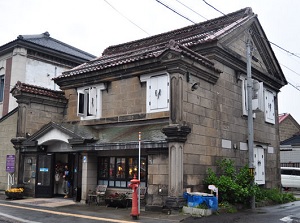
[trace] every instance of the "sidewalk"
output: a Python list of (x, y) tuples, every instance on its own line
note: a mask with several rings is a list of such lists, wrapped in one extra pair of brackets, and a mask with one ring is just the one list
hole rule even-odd
[[(125, 221), (134, 221), (130, 214), (131, 212), (131, 207), (127, 208), (121, 208), (107, 207), (103, 204), (98, 206), (95, 204), (88, 205), (77, 202), (75, 202), (71, 199), (57, 198), (27, 198), (15, 200), (6, 199), (4, 192), (0, 191), (0, 200), (4, 200), (9, 203), (18, 205), (35, 207), (38, 208), (50, 208), (58, 211), (71, 213), (91, 216), (95, 216), (104, 218), (120, 220)], [(181, 222), (185, 219), (189, 217), (189, 215), (185, 215), (178, 211), (173, 211), (169, 214), (161, 212), (146, 211), (142, 206), (140, 210), (140, 215), (138, 219), (139, 222)]]

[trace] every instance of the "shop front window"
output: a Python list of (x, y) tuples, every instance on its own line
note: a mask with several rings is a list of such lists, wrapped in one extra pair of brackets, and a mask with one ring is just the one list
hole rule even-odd
[[(111, 187), (123, 187), (127, 188), (130, 181), (135, 175), (138, 179), (138, 161), (139, 163), (138, 157), (100, 157), (98, 163), (98, 184), (105, 184)], [(146, 157), (141, 157), (141, 162), (140, 175), (141, 185), (146, 187), (147, 171), (147, 162)]]

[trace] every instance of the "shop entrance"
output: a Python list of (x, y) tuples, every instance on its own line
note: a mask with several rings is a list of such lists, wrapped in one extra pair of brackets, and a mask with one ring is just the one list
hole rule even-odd
[(53, 197), (53, 169), (54, 171), (53, 164), (54, 154), (39, 154), (37, 157), (36, 185), (35, 196), (38, 197)]
[(81, 191), (81, 161), (80, 163), (81, 157), (79, 153), (57, 153), (55, 154), (54, 165), (54, 179), (53, 190), (54, 196), (65, 196), (64, 180), (63, 176), (64, 174), (65, 166), (67, 165), (70, 172), (70, 179), (71, 177), (69, 188), (69, 195), (72, 197), (77, 197), (76, 200), (80, 199)]
[(50, 153), (48, 154), (39, 154), (37, 158), (37, 165), (36, 184), (35, 197), (52, 197), (57, 196), (62, 197), (66, 195), (64, 185), (64, 177), (65, 166), (67, 165), (70, 172), (69, 197), (76, 196), (76, 200), (80, 199), (81, 191), (81, 169), (80, 154), (76, 153)]

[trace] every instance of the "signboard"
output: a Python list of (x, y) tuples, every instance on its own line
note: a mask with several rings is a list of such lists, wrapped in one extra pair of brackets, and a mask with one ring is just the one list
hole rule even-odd
[(15, 155), (7, 155), (6, 158), (6, 172), (10, 173), (14, 173), (15, 171)]
[(49, 169), (47, 168), (40, 168), (40, 172), (48, 172)]

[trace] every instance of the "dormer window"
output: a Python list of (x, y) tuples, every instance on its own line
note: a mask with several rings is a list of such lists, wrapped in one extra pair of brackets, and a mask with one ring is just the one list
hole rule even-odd
[(77, 114), (79, 116), (83, 119), (92, 119), (99, 118), (101, 117), (102, 109), (102, 90), (106, 89), (104, 84), (100, 84), (98, 85), (93, 86), (78, 88), (77, 91), (78, 95)]
[(147, 82), (147, 100), (146, 105), (147, 109), (147, 113), (151, 113), (165, 111), (169, 111), (169, 103), (170, 105), (169, 94), (170, 90), (169, 89), (169, 75), (166, 73), (162, 73), (158, 74), (152, 74), (142, 75), (140, 78), (141, 82)]

